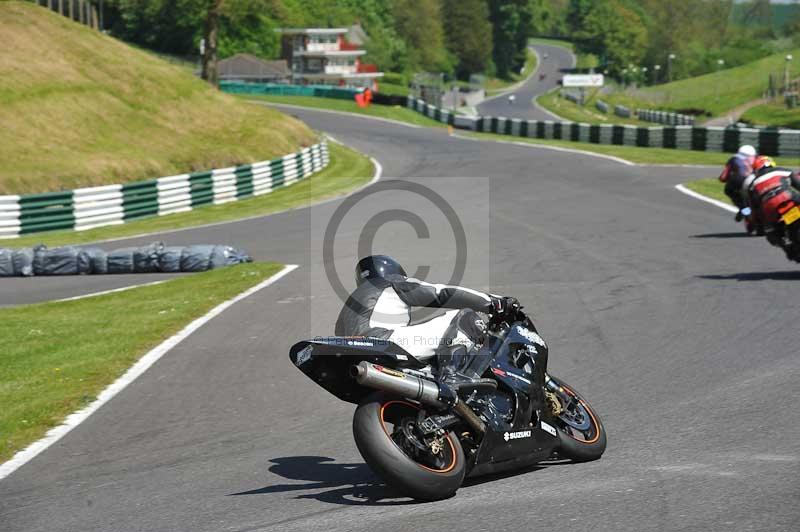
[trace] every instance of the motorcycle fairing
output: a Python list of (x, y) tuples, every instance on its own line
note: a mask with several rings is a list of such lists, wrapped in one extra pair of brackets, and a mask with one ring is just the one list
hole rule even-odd
[[(539, 427), (538, 415), (545, 407), (543, 389), (548, 357), (548, 348), (531, 323), (525, 327), (518, 324), (511, 327), (502, 339), (495, 337), (491, 338), (486, 347), (495, 353), (490, 368), (492, 375), (498, 382), (499, 389), (513, 396), (515, 407), (509, 430), (488, 430), (482, 440), (474, 459), (470, 475), (475, 475), (505, 470), (536, 462), (550, 455), (557, 442), (557, 438)], [(526, 434), (529, 430), (530, 434), (517, 438), (507, 436), (519, 433)], [(537, 425), (531, 427), (532, 419)]]
[(358, 384), (349, 374), (350, 368), (363, 360), (390, 368), (399, 368), (420, 369), (427, 366), (391, 340), (369, 337), (319, 337), (297, 343), (290, 349), (290, 359), (302, 372), (316, 383), (341, 400), (359, 405), (361, 400), (374, 391)]

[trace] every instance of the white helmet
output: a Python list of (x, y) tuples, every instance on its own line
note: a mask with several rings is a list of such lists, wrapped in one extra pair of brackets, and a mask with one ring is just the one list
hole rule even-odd
[(742, 145), (738, 151), (738, 155), (746, 157), (755, 157), (757, 153), (755, 149), (752, 145)]

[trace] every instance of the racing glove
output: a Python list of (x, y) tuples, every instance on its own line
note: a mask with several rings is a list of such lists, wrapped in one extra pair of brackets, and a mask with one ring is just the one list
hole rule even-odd
[(520, 305), (516, 298), (504, 296), (492, 296), (492, 303), (493, 317), (498, 318), (513, 316), (520, 307)]

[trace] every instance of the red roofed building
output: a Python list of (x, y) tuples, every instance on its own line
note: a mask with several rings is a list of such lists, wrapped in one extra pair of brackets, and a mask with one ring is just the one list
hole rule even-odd
[(304, 29), (278, 29), (282, 35), (282, 58), (286, 60), (292, 72), (292, 83), (299, 84), (331, 85), (357, 87), (376, 88), (376, 79), (383, 76), (376, 65), (362, 63), (360, 58), (367, 52), (357, 45), (347, 41), (345, 35), (349, 30), (345, 28), (308, 28)]

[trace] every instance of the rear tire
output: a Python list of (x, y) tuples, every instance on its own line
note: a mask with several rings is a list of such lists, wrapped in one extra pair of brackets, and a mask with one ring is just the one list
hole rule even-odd
[[(571, 398), (575, 401), (571, 416), (566, 412), (556, 419), (559, 439), (558, 450), (558, 455), (579, 462), (585, 462), (599, 459), (605, 451), (607, 444), (606, 432), (599, 416), (587, 401), (569, 385), (551, 375), (550, 379), (560, 387), (562, 391), (557, 394), (564, 405), (564, 398)], [(582, 421), (587, 427), (584, 431), (575, 430), (576, 420)]]
[(392, 439), (392, 433), (387, 425), (393, 418), (397, 420), (419, 410), (419, 406), (409, 401), (392, 397), (381, 392), (377, 392), (367, 397), (357, 409), (353, 419), (353, 433), (358, 450), (370, 468), (384, 480), (389, 486), (412, 498), (424, 501), (433, 501), (452, 497), (464, 480), (466, 461), (460, 442), (454, 433), (450, 432), (445, 436), (442, 454), (443, 461), (440, 466), (429, 467), (416, 461)]

